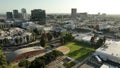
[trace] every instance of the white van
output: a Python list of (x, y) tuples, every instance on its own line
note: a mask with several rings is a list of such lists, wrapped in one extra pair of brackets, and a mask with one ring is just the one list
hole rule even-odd
[(95, 57), (99, 63), (102, 63), (102, 61), (99, 57), (99, 56), (96, 55)]

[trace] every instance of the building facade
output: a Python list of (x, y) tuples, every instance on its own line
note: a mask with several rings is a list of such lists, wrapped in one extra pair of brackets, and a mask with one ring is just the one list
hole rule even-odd
[(34, 21), (41, 25), (44, 25), (46, 22), (46, 15), (45, 10), (39, 9), (35, 9), (31, 11), (31, 21)]
[(18, 10), (13, 10), (13, 17), (16, 18), (14, 19), (19, 18), (19, 14)]
[(25, 44), (31, 42), (35, 40), (35, 36), (31, 33), (24, 30), (25, 29), (17, 28), (11, 28), (8, 30), (0, 30), (0, 44), (3, 44), (5, 46), (16, 45), (20, 45)]
[(77, 9), (76, 8), (72, 8), (71, 11), (71, 18), (74, 19), (77, 17)]
[(25, 8), (22, 8), (21, 11), (22, 13), (22, 17), (25, 21), (27, 18), (27, 12)]
[(6, 12), (6, 16), (8, 20), (12, 20), (13, 19), (13, 15), (12, 12)]

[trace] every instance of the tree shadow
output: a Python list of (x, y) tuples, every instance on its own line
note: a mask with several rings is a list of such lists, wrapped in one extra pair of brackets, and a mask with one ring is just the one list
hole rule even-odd
[(75, 59), (75, 60), (82, 61), (83, 60), (91, 54), (93, 52), (89, 52), (89, 51), (85, 53), (81, 56)]
[[(85, 48), (80, 48), (80, 49), (72, 52), (67, 55), (71, 57), (78, 56), (79, 55), (80, 57), (85, 54), (90, 51), (91, 50), (89, 50)], [(79, 57), (78, 57), (78, 58), (79, 58)]]
[(90, 53), (87, 53), (81, 56), (74, 60), (76, 60), (81, 61), (86, 58), (89, 54)]
[(81, 46), (87, 48), (92, 48), (94, 47), (90, 45), (90, 44), (83, 41), (73, 41), (75, 42), (74, 45)]
[[(75, 56), (78, 56), (78, 57), (75, 58), (75, 60), (81, 61), (86, 58), (89, 55), (94, 51), (91, 51), (90, 49), (86, 49), (86, 48), (81, 48), (68, 54), (67, 54), (69, 57), (75, 57)], [(79, 55), (79, 56), (78, 55)]]

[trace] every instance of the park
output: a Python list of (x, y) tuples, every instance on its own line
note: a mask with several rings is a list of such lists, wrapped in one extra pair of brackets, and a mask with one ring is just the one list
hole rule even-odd
[(70, 49), (69, 53), (65, 54), (75, 60), (81, 61), (85, 59), (87, 57), (92, 53), (95, 51), (94, 47), (87, 43), (85, 43), (81, 41), (76, 41), (72, 42), (69, 42), (63, 45), (69, 48)]

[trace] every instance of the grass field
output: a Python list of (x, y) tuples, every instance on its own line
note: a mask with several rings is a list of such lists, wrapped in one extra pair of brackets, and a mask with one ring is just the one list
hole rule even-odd
[(86, 43), (76, 41), (74, 42), (70, 42), (65, 44), (65, 46), (69, 47), (70, 48), (70, 52), (67, 54), (66, 55), (76, 60), (82, 61), (84, 59), (90, 54), (96, 50), (93, 48), (93, 47)]

